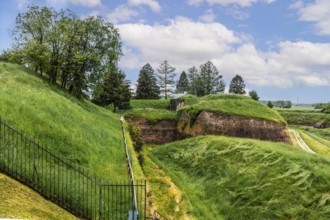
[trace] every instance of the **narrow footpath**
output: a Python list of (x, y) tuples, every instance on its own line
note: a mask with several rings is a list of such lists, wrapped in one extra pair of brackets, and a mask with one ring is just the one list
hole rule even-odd
[(315, 153), (315, 152), (308, 147), (308, 146), (301, 137), (299, 133), (300, 132), (298, 132), (294, 130), (290, 129), (291, 133), (292, 131), (294, 135), (298, 142), (298, 143), (302, 149), (310, 153), (316, 154)]

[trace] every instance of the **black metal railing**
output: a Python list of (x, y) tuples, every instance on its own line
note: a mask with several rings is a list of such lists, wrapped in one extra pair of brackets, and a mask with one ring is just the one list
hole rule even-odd
[(154, 210), (153, 216), (153, 220), (167, 220), (167, 218), (164, 218), (166, 217), (162, 215), (156, 210)]
[(135, 217), (134, 213), (130, 213), (132, 209), (137, 213), (139, 219), (146, 219), (146, 180), (135, 183), (131, 181), (127, 182), (107, 184), (103, 184), (98, 180), (87, 175), (85, 171), (76, 166), (71, 164), (53, 150), (42, 146), (34, 139), (29, 138), (6, 122), (0, 119), (0, 170), (6, 173), (21, 182), (31, 187), (45, 197), (53, 201), (77, 216), (87, 219), (127, 219), (131, 215), (131, 220)]

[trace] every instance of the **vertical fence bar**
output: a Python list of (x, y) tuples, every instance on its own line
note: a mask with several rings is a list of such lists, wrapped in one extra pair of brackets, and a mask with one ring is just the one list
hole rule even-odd
[(102, 185), (99, 185), (99, 218), (102, 219)]

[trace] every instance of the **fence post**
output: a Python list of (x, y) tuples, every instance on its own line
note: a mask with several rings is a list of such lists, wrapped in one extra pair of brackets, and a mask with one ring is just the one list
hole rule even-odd
[(102, 218), (102, 186), (100, 183), (99, 188), (99, 195), (100, 193), (99, 200), (99, 219), (101, 220)]

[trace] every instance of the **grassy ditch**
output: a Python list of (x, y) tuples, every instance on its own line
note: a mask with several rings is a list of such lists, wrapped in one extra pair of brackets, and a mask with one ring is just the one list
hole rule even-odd
[(329, 172), (330, 160), (316, 155), (309, 154), (299, 149), (285, 144), (216, 136), (201, 136), (190, 139), (175, 142), (155, 148), (150, 154), (150, 158), (169, 175), (183, 193), (183, 199), (187, 202), (188, 213), (197, 219), (325, 219), (330, 218), (330, 197), (329, 193), (330, 177)]

